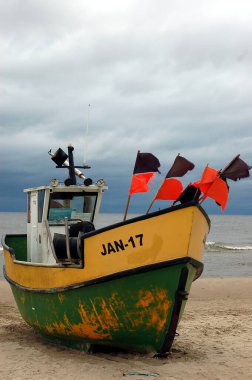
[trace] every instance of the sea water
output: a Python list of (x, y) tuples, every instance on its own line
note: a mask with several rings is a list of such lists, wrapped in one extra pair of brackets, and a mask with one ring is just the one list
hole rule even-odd
[[(203, 257), (204, 269), (202, 276), (207, 277), (243, 277), (252, 276), (252, 216), (228, 215), (215, 215), (210, 216), (211, 224), (211, 229), (207, 239)], [(19, 234), (26, 233), (26, 213), (0, 213), (0, 236), (7, 234)], [(97, 228), (116, 223), (122, 221), (122, 214), (100, 214), (97, 224)], [(2, 248), (0, 243), (0, 279), (4, 278), (2, 273), (3, 261)], [(128, 218), (135, 216), (131, 214)]]

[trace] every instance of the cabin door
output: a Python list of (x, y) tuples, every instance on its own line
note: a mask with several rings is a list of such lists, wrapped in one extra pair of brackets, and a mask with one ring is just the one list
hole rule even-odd
[(30, 246), (28, 250), (29, 252), (30, 250), (30, 256), (31, 262), (37, 261), (37, 254), (38, 240), (37, 242), (38, 236), (38, 205), (37, 192), (31, 192), (30, 199), (30, 211), (31, 209), (30, 216)]

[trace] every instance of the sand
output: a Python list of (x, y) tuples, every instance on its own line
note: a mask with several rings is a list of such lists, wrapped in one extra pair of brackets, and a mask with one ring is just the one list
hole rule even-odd
[(179, 334), (174, 342), (171, 354), (166, 359), (156, 359), (148, 355), (127, 354), (120, 352), (90, 354), (53, 345), (42, 340), (21, 318), (17, 310), (8, 284), (4, 281), (0, 281), (0, 379), (6, 380), (27, 379), (79, 379), (99, 380), (116, 379), (177, 379), (233, 380), (252, 379), (252, 277), (250, 278), (238, 278), (198, 279), (193, 285), (183, 318), (178, 329)]

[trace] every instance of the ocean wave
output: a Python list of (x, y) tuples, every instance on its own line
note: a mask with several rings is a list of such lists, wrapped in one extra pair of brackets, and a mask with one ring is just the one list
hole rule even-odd
[[(209, 241), (207, 241), (205, 245), (205, 250), (208, 251), (252, 251), (252, 245), (248, 245), (240, 246), (232, 245), (225, 243)], [(0, 244), (0, 253), (3, 253), (3, 248)]]
[(252, 250), (252, 245), (248, 245), (240, 246), (233, 245), (226, 243), (217, 242), (209, 241), (208, 243), (207, 241), (205, 247), (207, 251), (248, 251)]

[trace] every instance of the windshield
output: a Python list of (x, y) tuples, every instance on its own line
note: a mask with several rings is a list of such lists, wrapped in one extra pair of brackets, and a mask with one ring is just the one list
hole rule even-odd
[(48, 217), (49, 224), (64, 224), (64, 220), (65, 218), (93, 222), (95, 208), (97, 196), (97, 193), (62, 193), (52, 193), (50, 196), (49, 210)]

